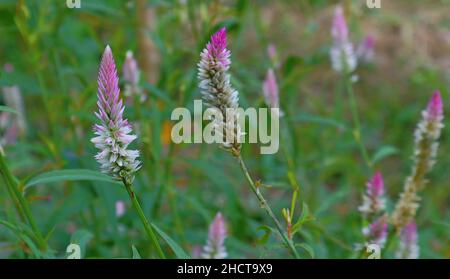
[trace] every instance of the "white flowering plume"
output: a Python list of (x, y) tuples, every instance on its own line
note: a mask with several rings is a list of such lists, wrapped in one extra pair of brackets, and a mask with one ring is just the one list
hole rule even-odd
[(226, 258), (228, 254), (227, 255), (226, 249), (224, 243), (227, 235), (227, 231), (225, 226), (225, 222), (223, 218), (221, 213), (219, 212), (214, 219), (209, 228), (207, 244), (205, 245), (201, 254), (201, 257), (205, 259), (222, 259)]
[(435, 159), (439, 145), (438, 141), (443, 127), (443, 102), (439, 91), (435, 91), (426, 109), (422, 113), (422, 118), (417, 127), (414, 134), (415, 138), (414, 163), (411, 174), (406, 180), (403, 193), (402, 192), (392, 215), (392, 220), (397, 229), (397, 232), (400, 232), (404, 226), (414, 220), (414, 217), (419, 206), (420, 198), (417, 193), (425, 186), (427, 182), (426, 175), (432, 168), (435, 163)]
[(349, 34), (342, 7), (338, 6), (335, 11), (332, 28), (333, 45), (330, 51), (330, 56), (332, 64), (332, 68), (336, 71), (341, 73), (346, 74), (353, 72), (356, 68), (357, 64), (357, 56), (355, 52), (353, 44), (350, 41), (348, 37)]
[(123, 119), (124, 105), (119, 97), (120, 91), (118, 84), (118, 76), (112, 52), (108, 45), (104, 52), (100, 65), (98, 81), (98, 99), (97, 103), (99, 111), (95, 113), (101, 123), (93, 125), (96, 136), (91, 140), (100, 151), (95, 157), (100, 164), (102, 172), (106, 173), (119, 180), (123, 180), (128, 183), (132, 182), (134, 178), (134, 174), (140, 167), (140, 161), (137, 160), (139, 153), (137, 150), (128, 150), (127, 147), (132, 141), (136, 139), (135, 135), (130, 134), (132, 131), (131, 126), (126, 119)]
[(218, 115), (223, 115), (220, 119), (213, 119), (215, 130), (223, 139), (222, 147), (236, 156), (240, 155), (241, 143), (240, 139), (243, 134), (238, 121), (238, 92), (231, 87), (228, 71), (231, 63), (230, 58), (230, 52), (227, 48), (226, 30), (223, 28), (212, 36), (206, 47), (202, 52), (200, 61), (198, 64), (199, 71), (198, 76), (200, 89), (202, 94), (203, 100), (211, 109), (216, 110)]

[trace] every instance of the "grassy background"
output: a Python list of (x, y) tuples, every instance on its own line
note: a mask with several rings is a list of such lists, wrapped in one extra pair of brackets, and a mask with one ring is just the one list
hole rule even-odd
[[(360, 215), (357, 210), (366, 182), (371, 175), (366, 169), (351, 134), (352, 124), (348, 102), (338, 75), (331, 70), (328, 52), (331, 44), (330, 27), (335, 4), (343, 2), (353, 41), (359, 43), (368, 33), (376, 37), (375, 64), (358, 66), (359, 81), (355, 85), (364, 139), (371, 156), (380, 156), (375, 167), (383, 173), (388, 197), (388, 209), (392, 209), (410, 171), (414, 128), (433, 90), (441, 89), (445, 107), (449, 106), (450, 64), (450, 0), (382, 1), (382, 8), (369, 10), (363, 0), (343, 1), (308, 0), (260, 1), (239, 0), (235, 1), (119, 1), (81, 0), (82, 9), (68, 9), (62, 1), (28, 1), (0, 0), (0, 64), (11, 63), (15, 67), (13, 73), (1, 72), (0, 86), (18, 84), (24, 96), (28, 129), (16, 144), (5, 146), (8, 163), (15, 175), (23, 181), (48, 170), (81, 168), (97, 170), (98, 166), (93, 157), (96, 151), (91, 143), (96, 97), (96, 81), (100, 56), (106, 44), (110, 44), (120, 70), (128, 48), (134, 50), (142, 70), (142, 85), (150, 98), (141, 106), (142, 116), (140, 120), (134, 106), (128, 107), (125, 114), (131, 122), (139, 121), (145, 132), (134, 145), (142, 151), (143, 168), (138, 174), (135, 184), (147, 215), (189, 253), (195, 245), (204, 245), (209, 224), (217, 211), (221, 211), (227, 221), (230, 235), (226, 243), (230, 257), (289, 257), (274, 235), (265, 240), (262, 226), (271, 224), (251, 192), (235, 160), (214, 145), (189, 144), (175, 145), (170, 142), (170, 114), (173, 108), (183, 106), (192, 108), (194, 99), (200, 99), (196, 76), (199, 54), (211, 34), (221, 25), (229, 29), (229, 46), (232, 52), (232, 83), (240, 93), (240, 104), (245, 108), (263, 106), (261, 85), (270, 63), (266, 50), (269, 43), (276, 45), (281, 66), (276, 70), (280, 88), (281, 106), (286, 115), (282, 121), (282, 147), (276, 155), (259, 155), (259, 145), (244, 144), (243, 152), (253, 176), (273, 186), (264, 192), (279, 217), (282, 207), (289, 207), (294, 181), (300, 185), (300, 202), (306, 204), (315, 220), (304, 224), (294, 239), (308, 249), (298, 248), (304, 257), (310, 257), (309, 248), (317, 258), (346, 258), (351, 256), (354, 244), (362, 241)], [(71, 238), (83, 238), (87, 244), (82, 254), (90, 258), (131, 257), (131, 245), (135, 245), (143, 257), (148, 257), (151, 248), (122, 186), (98, 182), (81, 181), (37, 185), (26, 194), (34, 214), (56, 257), (63, 257)], [(449, 197), (450, 129), (444, 129), (436, 167), (429, 176), (431, 182), (421, 194), (423, 200), (417, 218), (422, 258), (450, 257), (449, 230), (450, 222)], [(0, 257), (32, 258), (28, 249), (13, 233), (0, 226)], [(16, 222), (14, 210), (4, 187), (0, 187), (0, 219)], [(119, 199), (127, 203), (127, 213), (118, 219), (115, 214), (115, 203)], [(296, 217), (302, 213), (298, 205)]]

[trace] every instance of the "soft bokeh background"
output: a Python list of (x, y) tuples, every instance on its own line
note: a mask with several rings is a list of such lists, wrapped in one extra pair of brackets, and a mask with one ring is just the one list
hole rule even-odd
[[(43, 172), (59, 169), (99, 169), (93, 157), (96, 151), (90, 141), (96, 106), (96, 79), (101, 54), (106, 45), (110, 44), (120, 70), (127, 50), (134, 51), (142, 72), (141, 84), (149, 98), (141, 107), (142, 119), (137, 119), (136, 106), (129, 106), (125, 113), (131, 122), (140, 122), (143, 133), (134, 146), (141, 150), (144, 166), (139, 172), (135, 184), (147, 216), (189, 253), (198, 245), (205, 245), (208, 226), (217, 211), (222, 211), (230, 232), (226, 245), (231, 258), (290, 257), (273, 235), (266, 239), (264, 226), (271, 222), (257, 203), (235, 160), (215, 145), (197, 144), (174, 145), (170, 140), (170, 113), (175, 106), (192, 108), (194, 99), (200, 99), (196, 76), (199, 54), (211, 34), (222, 26), (227, 26), (232, 57), (232, 83), (240, 93), (240, 104), (244, 107), (264, 107), (261, 84), (271, 63), (266, 52), (269, 44), (276, 45), (280, 64), (276, 71), (280, 89), (281, 106), (286, 115), (282, 120), (282, 147), (276, 155), (259, 155), (259, 145), (244, 145), (243, 152), (252, 175), (273, 187), (262, 190), (281, 219), (281, 208), (290, 206), (293, 185), (300, 184), (300, 198), (296, 214), (297, 218), (308, 208), (314, 220), (305, 223), (295, 238), (303, 257), (330, 258), (352, 258), (354, 244), (362, 242), (361, 217), (357, 210), (366, 181), (372, 174), (367, 171), (351, 133), (352, 122), (347, 98), (338, 75), (331, 69), (328, 52), (331, 44), (330, 25), (335, 5), (342, 2), (350, 28), (352, 41), (357, 45), (367, 35), (375, 36), (375, 62), (358, 66), (359, 80), (355, 86), (364, 140), (372, 158), (376, 159), (376, 169), (383, 173), (387, 190), (389, 212), (393, 207), (412, 165), (413, 131), (422, 111), (435, 88), (441, 90), (448, 120), (450, 73), (450, 0), (382, 0), (382, 9), (368, 9), (364, 0), (342, 1), (309, 0), (259, 1), (199, 1), (189, 0), (157, 1), (81, 0), (81, 9), (68, 9), (63, 1), (26, 1), (0, 0), (0, 62), (1, 66), (0, 87), (18, 84), (24, 97), (27, 131), (16, 143), (4, 147), (8, 162), (15, 175), (23, 181)], [(85, 243), (84, 257), (131, 257), (133, 244), (144, 258), (148, 256), (151, 248), (123, 187), (98, 182), (82, 181), (36, 185), (27, 194), (33, 213), (57, 257), (65, 257), (66, 247), (74, 237)], [(436, 166), (429, 176), (430, 182), (421, 194), (423, 198), (417, 218), (422, 258), (450, 257), (449, 143), (450, 129), (446, 128), (443, 132)], [(15, 234), (0, 225), (0, 257), (24, 258), (32, 256)], [(0, 187), (0, 218), (13, 222), (17, 219), (4, 187)], [(117, 200), (125, 201), (126, 211), (122, 217), (116, 217), (115, 206)], [(7, 62), (15, 68), (10, 74), (2, 68)], [(394, 248), (384, 256), (393, 257)]]

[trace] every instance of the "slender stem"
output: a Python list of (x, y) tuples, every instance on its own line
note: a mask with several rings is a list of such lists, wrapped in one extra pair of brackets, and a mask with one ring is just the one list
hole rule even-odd
[(267, 202), (263, 196), (257, 188), (246, 167), (245, 163), (240, 155), (237, 157), (241, 168), (244, 173), (247, 180), (252, 190), (256, 196), (261, 205), (272, 219), (275, 224), (277, 229), (281, 236), (283, 240), (286, 244), (295, 258), (300, 258), (300, 257), (293, 243), (287, 236), (281, 224), (275, 215)]
[(346, 77), (346, 86), (350, 99), (350, 103), (351, 109), (354, 125), (353, 135), (356, 142), (359, 146), (360, 151), (367, 166), (369, 170), (372, 169), (373, 165), (369, 157), (369, 156), (362, 139), (360, 124), (359, 115), (358, 115), (356, 99), (355, 98), (353, 88), (351, 84), (350, 77)]
[(135, 208), (143, 224), (145, 230), (150, 239), (153, 243), (157, 251), (160, 258), (164, 259), (166, 258), (164, 252), (163, 252), (156, 236), (148, 220), (145, 215), (135, 194), (133, 188), (132, 184), (127, 182), (124, 178), (123, 183), (125, 186)]
[(9, 188), (9, 191), (15, 195), (15, 198), (11, 197), (13, 201), (17, 201), (18, 209), (21, 215), (25, 216), (35, 235), (35, 237), (40, 249), (44, 251), (47, 249), (47, 244), (40, 231), (34, 219), (30, 209), (28, 203), (19, 189), (16, 181), (6, 164), (3, 154), (0, 154), (0, 172), (4, 178), (5, 182)]

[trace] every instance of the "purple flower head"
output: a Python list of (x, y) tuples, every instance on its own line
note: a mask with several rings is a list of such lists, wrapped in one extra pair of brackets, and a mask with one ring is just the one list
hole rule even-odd
[(366, 192), (363, 198), (363, 204), (359, 208), (360, 212), (366, 214), (372, 214), (380, 212), (385, 209), (385, 200), (383, 196), (384, 194), (384, 184), (382, 176), (380, 172), (376, 172), (374, 176), (367, 182), (366, 187)]
[(359, 59), (365, 62), (372, 62), (374, 59), (375, 53), (374, 55), (375, 43), (375, 39), (372, 35), (367, 35), (360, 44), (357, 50), (357, 55)]
[(367, 191), (368, 195), (375, 197), (381, 197), (384, 193), (384, 183), (383, 178), (380, 172), (378, 170), (372, 178), (367, 184)]
[(443, 104), (441, 95), (439, 90), (435, 91), (430, 100), (427, 107), (427, 112), (429, 117), (434, 120), (438, 120), (442, 118), (443, 116)]
[(219, 211), (215, 217), (213, 221), (209, 227), (208, 240), (206, 245), (203, 249), (202, 257), (204, 258), (221, 259), (226, 258), (227, 254), (224, 244), (225, 239), (227, 235), (227, 231), (225, 226), (225, 222), (223, 218), (221, 213)]
[(226, 69), (228, 68), (231, 62), (229, 58), (230, 56), (230, 52), (227, 48), (227, 36), (225, 27), (221, 29), (211, 36), (211, 38), (206, 47), (205, 58), (207, 58), (212, 65), (217, 65), (219, 67)]
[(13, 64), (9, 63), (5, 63), (4, 66), (5, 73), (6, 72), (10, 73), (13, 72), (14, 68)]
[(342, 6), (337, 6), (334, 14), (331, 32), (334, 40), (337, 42), (347, 42), (348, 40), (348, 35), (349, 33), (344, 14)]
[(267, 48), (267, 53), (270, 60), (275, 61), (277, 58), (277, 53), (276, 48), (274, 44), (269, 44)]
[(386, 240), (388, 232), (388, 225), (386, 216), (381, 216), (381, 217), (377, 219), (366, 228), (362, 231), (368, 240), (369, 245), (370, 244), (377, 244), (381, 246), (381, 247), (385, 245), (384, 244)]
[(397, 258), (410, 259), (415, 259), (419, 257), (418, 235), (417, 231), (417, 227), (415, 221), (411, 221), (403, 227), (400, 233), (400, 244), (396, 254)]
[(118, 202), (117, 200), (115, 204), (116, 212), (116, 216), (119, 217), (120, 217), (124, 215), (126, 210), (125, 203), (124, 201), (120, 200)]
[(125, 81), (129, 83), (134, 85), (138, 84), (139, 78), (139, 72), (137, 63), (133, 55), (133, 51), (127, 51), (125, 61), (123, 65), (123, 76)]
[(129, 135), (132, 131), (131, 126), (126, 119), (123, 119), (123, 114), (125, 107), (119, 97), (120, 90), (118, 84), (119, 80), (112, 52), (108, 45), (104, 52), (101, 62), (99, 71), (98, 82), (97, 104), (99, 111), (94, 114), (101, 120), (101, 124), (94, 124), (94, 131), (97, 136), (91, 140), (100, 151), (95, 157), (100, 164), (102, 172), (110, 174), (113, 177), (120, 180), (124, 179), (130, 182), (134, 179), (133, 173), (138, 170), (140, 166), (140, 162), (136, 160), (140, 153), (136, 150), (126, 150), (129, 144), (136, 139), (136, 135)]
[(279, 92), (275, 74), (273, 70), (274, 69), (268, 69), (266, 77), (263, 83), (263, 92), (267, 105), (272, 108), (279, 108)]

